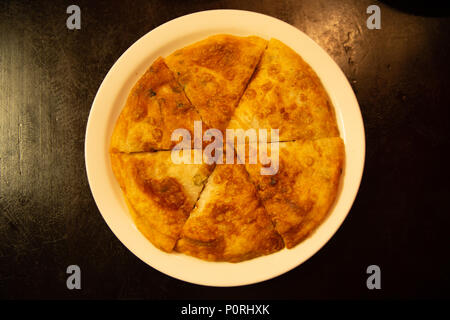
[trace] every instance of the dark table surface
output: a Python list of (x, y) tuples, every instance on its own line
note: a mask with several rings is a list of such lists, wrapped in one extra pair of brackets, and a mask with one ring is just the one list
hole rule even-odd
[[(78, 1), (0, 1), (0, 298), (150, 298), (166, 299), (187, 298), (257, 299), (390, 298), (449, 298), (450, 276), (449, 240), (450, 228), (450, 175), (449, 156), (450, 88), (449, 84), (450, 22), (448, 11), (430, 1), (420, 7), (404, 1), (393, 7), (385, 2), (348, 0), (236, 1)], [(139, 38), (162, 23), (192, 12), (220, 8), (244, 9), (268, 14), (290, 23), (306, 33), (331, 55), (346, 74), (357, 96), (365, 123), (367, 147), (365, 171), (359, 193), (349, 215), (335, 236), (315, 255), (299, 267), (279, 277), (259, 284), (234, 288), (213, 288), (194, 285), (173, 279), (147, 266), (123, 246), (106, 225), (93, 200), (86, 177), (84, 159), (85, 128), (92, 101), (103, 78), (119, 56)], [(82, 272), (82, 291), (66, 289), (66, 267), (72, 264), (80, 265)], [(81, 7), (81, 30), (71, 31), (66, 28), (67, 8), (72, 3)], [(376, 3), (381, 9), (381, 30), (370, 30), (366, 27), (367, 7)], [(368, 290), (366, 268), (372, 264), (380, 265), (382, 290)]]

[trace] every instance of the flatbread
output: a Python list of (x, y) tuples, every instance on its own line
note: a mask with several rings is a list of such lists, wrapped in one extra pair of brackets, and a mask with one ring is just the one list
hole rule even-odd
[[(124, 193), (136, 226), (155, 246), (167, 252), (171, 252), (179, 236), (182, 227), (194, 205), (213, 167), (202, 164), (173, 164), (170, 151), (160, 151), (153, 153), (139, 153), (135, 154), (111, 153), (112, 169)], [(201, 149), (185, 151), (190, 153), (201, 152)]]
[(230, 121), (228, 128), (233, 129), (267, 129), (269, 133), (269, 141), (271, 141), (269, 129), (279, 129), (279, 141), (286, 141), (339, 136), (332, 104), (320, 80), (311, 68), (298, 54), (278, 40), (271, 39), (258, 67)]
[(213, 261), (220, 261), (237, 262), (272, 253), (284, 247), (281, 237), (275, 231), (271, 221), (256, 195), (256, 189), (250, 181), (243, 165), (224, 165), (217, 165), (210, 177), (195, 207), (183, 228), (182, 235), (176, 246), (176, 250), (202, 259)]
[[(158, 58), (134, 86), (116, 123), (111, 140), (110, 149), (112, 169), (123, 191), (132, 216), (138, 229), (157, 247), (166, 252), (178, 251), (204, 260), (238, 262), (275, 252), (285, 247), (292, 248), (309, 236), (326, 217), (336, 197), (344, 160), (344, 144), (340, 138), (332, 104), (320, 80), (308, 64), (294, 51), (276, 39), (267, 41), (258, 37), (239, 37), (228, 35), (216, 35), (176, 51), (164, 59)], [(267, 144), (270, 154), (279, 140), (278, 165), (273, 162), (252, 164), (248, 158), (248, 151), (260, 154), (256, 142), (236, 139), (237, 145), (222, 145), (222, 150), (210, 153), (211, 158), (223, 156), (224, 164), (208, 165), (205, 158), (201, 164), (175, 163), (171, 149), (179, 142), (170, 140), (175, 129), (187, 129), (193, 142), (190, 147), (203, 146), (206, 155), (212, 149), (208, 141), (194, 142), (194, 121), (202, 121), (202, 133), (211, 128), (219, 129), (226, 140), (225, 129), (279, 129), (279, 137)], [(201, 158), (203, 149), (186, 150), (175, 151), (197, 159)], [(234, 151), (235, 164), (225, 164), (226, 151)], [(246, 159), (236, 153), (244, 147)]]
[(229, 35), (215, 35), (206, 39), (183, 48), (176, 51), (165, 59), (168, 66), (173, 72), (179, 82), (183, 86), (187, 96), (191, 102), (197, 109), (208, 126), (221, 130), (225, 129), (242, 94), (266, 46), (267, 41), (258, 37), (240, 37)]
[[(287, 248), (292, 248), (308, 236), (325, 218), (336, 197), (344, 160), (344, 145), (341, 138), (325, 138), (313, 141), (279, 142), (279, 163), (278, 172), (273, 175), (261, 175), (260, 171), (262, 167), (261, 163), (255, 164), (245, 164), (251, 179), (255, 184), (264, 206), (274, 222), (277, 231), (282, 236)], [(252, 144), (250, 148), (256, 148), (256, 144)]]
[(188, 130), (193, 138), (194, 121), (201, 121), (201, 117), (186, 97), (181, 86), (177, 82), (162, 58), (158, 58), (133, 87), (128, 97), (126, 104), (117, 121), (111, 140), (110, 151), (115, 152), (138, 152), (160, 150), (170, 150), (178, 141), (171, 141), (172, 132), (176, 129), (181, 128)]

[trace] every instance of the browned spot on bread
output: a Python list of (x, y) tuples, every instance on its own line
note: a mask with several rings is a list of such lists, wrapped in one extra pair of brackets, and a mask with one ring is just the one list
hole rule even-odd
[(277, 64), (273, 64), (268, 67), (268, 74), (273, 77), (277, 76), (279, 73), (281, 69), (281, 67)]
[(146, 177), (143, 163), (137, 162), (136, 165), (136, 173), (135, 178), (138, 185), (144, 192), (150, 196), (162, 207), (173, 210), (176, 210), (182, 207), (186, 199), (186, 197), (183, 191), (183, 187), (177, 181), (177, 180), (171, 177), (166, 177), (162, 179), (158, 179), (149, 177)]
[(248, 89), (245, 94), (248, 99), (254, 99), (256, 96), (256, 91), (252, 89)]
[(268, 91), (273, 87), (273, 83), (270, 81), (268, 81), (268, 82), (263, 85), (262, 85), (261, 89), (264, 91)]

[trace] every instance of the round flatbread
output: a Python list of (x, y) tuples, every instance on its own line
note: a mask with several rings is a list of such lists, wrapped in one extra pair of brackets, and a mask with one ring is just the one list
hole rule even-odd
[[(333, 106), (320, 80), (307, 63), (294, 51), (276, 39), (266, 40), (256, 37), (239, 37), (228, 35), (216, 35), (176, 51), (164, 59), (159, 57), (134, 86), (116, 123), (110, 146), (112, 169), (123, 191), (132, 216), (139, 230), (157, 247), (167, 252), (176, 251), (210, 261), (238, 262), (275, 252), (285, 247), (292, 248), (309, 236), (326, 217), (336, 198), (345, 157), (343, 140), (339, 137)], [(226, 142), (225, 129), (241, 129), (245, 133), (266, 128), (269, 140), (265, 145), (255, 139), (237, 139), (237, 145), (222, 145), (219, 153), (206, 154), (213, 148), (204, 140), (202, 134), (209, 128), (218, 129)], [(204, 161), (187, 163), (174, 162), (171, 151), (180, 141), (172, 141), (172, 133), (177, 129), (185, 129), (193, 140), (176, 152)], [(207, 165), (206, 159), (216, 158), (225, 161), (228, 151), (234, 151), (235, 164)], [(258, 161), (251, 163), (248, 154), (236, 154), (244, 146), (243, 150), (257, 156)], [(200, 137), (196, 136), (195, 123), (202, 122)], [(267, 152), (263, 162), (259, 149), (264, 145)], [(270, 129), (278, 129), (278, 135), (271, 139)], [(272, 152), (276, 145), (278, 153)], [(245, 164), (236, 164), (243, 160)]]

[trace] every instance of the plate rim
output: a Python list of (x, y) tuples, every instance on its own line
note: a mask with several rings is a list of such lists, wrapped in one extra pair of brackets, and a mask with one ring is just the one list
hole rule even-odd
[[(356, 96), (346, 76), (330, 55), (305, 33), (284, 21), (267, 15), (251, 11), (228, 9), (219, 9), (195, 12), (170, 20), (148, 32), (136, 41), (117, 59), (104, 78), (94, 98), (89, 115), (86, 128), (84, 152), (85, 152), (85, 163), (89, 186), (95, 202), (100, 213), (110, 229), (121, 242), (129, 250), (141, 260), (153, 268), (165, 274), (177, 279), (195, 284), (220, 287), (226, 287), (247, 285), (264, 281), (277, 277), (299, 266), (320, 250), (334, 235), (347, 217), (356, 198), (363, 175), (365, 160), (365, 133), (363, 119)], [(236, 278), (218, 281), (210, 278), (206, 280), (190, 274), (177, 272), (167, 266), (156, 261), (152, 261), (147, 254), (143, 254), (142, 249), (130, 248), (129, 237), (125, 235), (110, 214), (103, 212), (104, 204), (100, 197), (98, 188), (95, 179), (94, 166), (92, 157), (93, 151), (92, 147), (93, 124), (100, 109), (99, 102), (111, 83), (114, 73), (118, 72), (122, 65), (131, 53), (136, 50), (143, 41), (187, 21), (193, 18), (209, 17), (215, 16), (237, 15), (251, 19), (260, 19), (281, 26), (294, 34), (300, 35), (302, 41), (306, 41), (322, 55), (327, 57), (327, 63), (332, 66), (336, 77), (341, 79), (343, 85), (349, 95), (348, 99), (355, 108), (353, 116), (354, 126), (359, 127), (359, 167), (353, 178), (352, 186), (354, 190), (351, 196), (347, 198), (344, 213), (334, 219), (335, 221), (323, 239), (299, 259), (298, 263), (291, 263), (283, 267), (279, 267), (274, 271), (259, 275), (250, 274), (251, 279)], [(195, 263), (188, 265), (203, 264), (221, 265), (226, 264), (227, 268), (240, 269), (231, 266), (246, 264), (252, 265), (254, 260), (269, 258), (277, 253), (235, 264), (216, 262), (209, 262), (182, 255), (182, 260), (196, 259)], [(328, 215), (327, 220), (333, 216), (334, 210), (334, 204)], [(335, 108), (336, 116), (343, 110), (338, 110), (334, 101), (332, 101)], [(340, 127), (341, 137), (345, 140), (343, 136), (347, 132)], [(340, 199), (340, 193), (336, 196), (335, 205)], [(330, 89), (326, 88), (328, 94), (332, 99)], [(347, 144), (346, 145), (346, 163), (348, 155)], [(308, 240), (315, 236), (316, 232), (307, 239)], [(343, 175), (340, 184), (342, 185), (344, 179)], [(293, 49), (303, 57), (302, 53)], [(313, 70), (317, 73), (316, 69), (312, 65)], [(324, 221), (317, 229), (324, 225)], [(288, 251), (295, 251), (295, 247)], [(173, 262), (178, 261), (174, 257)], [(223, 271), (224, 268), (216, 268)]]

